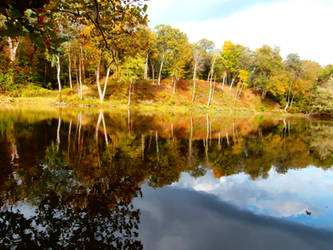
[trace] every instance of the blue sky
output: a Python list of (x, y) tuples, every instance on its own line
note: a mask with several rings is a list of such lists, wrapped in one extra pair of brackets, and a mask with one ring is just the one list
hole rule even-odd
[(284, 58), (288, 53), (297, 53), (305, 60), (313, 60), (318, 62), (323, 65), (333, 64), (333, 34), (331, 31), (331, 26), (333, 22), (333, 0), (220, 0), (150, 0), (148, 6), (148, 13), (150, 21), (150, 28), (160, 24), (169, 24), (179, 29), (188, 35), (190, 42), (195, 42), (202, 38), (207, 38), (215, 42), (217, 48), (221, 48), (225, 40), (230, 40), (235, 43), (239, 43), (252, 49), (259, 47), (265, 44), (272, 46), (277, 46), (281, 48), (281, 54)]
[(207, 1), (189, 0), (178, 1), (172, 0), (150, 0), (153, 10), (158, 12), (154, 13), (152, 10), (149, 14), (151, 21), (151, 27), (162, 23), (171, 25), (180, 22), (199, 21), (203, 21), (218, 18), (224, 18), (232, 15), (232, 14), (242, 10), (244, 10), (254, 6), (263, 4), (267, 3), (276, 2), (276, 0), (232, 0), (205, 0)]

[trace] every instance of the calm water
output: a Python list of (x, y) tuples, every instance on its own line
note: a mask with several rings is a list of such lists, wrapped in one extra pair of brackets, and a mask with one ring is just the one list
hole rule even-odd
[(225, 117), (143, 114), (124, 112), (115, 113), (65, 110), (41, 111), (22, 110), (0, 110), (0, 249), (27, 249), (231, 249), (333, 249), (333, 122), (271, 117), (232, 118)]

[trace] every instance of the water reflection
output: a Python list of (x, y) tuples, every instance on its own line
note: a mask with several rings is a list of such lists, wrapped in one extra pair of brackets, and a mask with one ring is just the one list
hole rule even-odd
[[(325, 175), (316, 176), (311, 172), (302, 172), (301, 176), (292, 173), (311, 165), (313, 169), (323, 171), (331, 167), (333, 160), (333, 125), (328, 122), (309, 121), (300, 119), (276, 119), (272, 117), (236, 118), (215, 117), (209, 115), (188, 117), (162, 114), (146, 115), (133, 112), (120, 113), (71, 111), (62, 109), (56, 114), (15, 111), (0, 111), (0, 192), (1, 208), (0, 219), (1, 245), (5, 246), (53, 248), (90, 248), (143, 248), (154, 249), (154, 237), (149, 240), (146, 232), (156, 230), (160, 225), (149, 222), (145, 209), (150, 209), (156, 205), (150, 204), (149, 199), (158, 200), (164, 211), (168, 206), (162, 199), (164, 192), (175, 199), (173, 210), (184, 210), (190, 217), (200, 210), (200, 199), (214, 200), (212, 194), (225, 203), (213, 203), (229, 212), (236, 207), (228, 208), (229, 204), (251, 211), (259, 215), (242, 212), (226, 215), (232, 222), (237, 217), (238, 223), (235, 228), (254, 227), (249, 221), (260, 221), (261, 228), (267, 222), (271, 228), (285, 234), (290, 226), (280, 226), (278, 219), (261, 218), (260, 214), (278, 217), (289, 217), (301, 215), (306, 208), (313, 212), (312, 218), (324, 218), (317, 209), (319, 204), (308, 198), (309, 190), (304, 193), (303, 198), (287, 206), (291, 211), (275, 209), (274, 206), (284, 206), (281, 200), (286, 194), (280, 195), (286, 186), (299, 195), (299, 189), (287, 183), (299, 182), (304, 176), (314, 178), (310, 181), (316, 184), (326, 179)], [(315, 238), (313, 242), (326, 238), (329, 233), (294, 225), (292, 227), (308, 233), (300, 236)], [(312, 184), (314, 200), (332, 200), (331, 193)], [(187, 228), (189, 234), (195, 233), (189, 220), (182, 220), (181, 224), (174, 225), (174, 233), (180, 228)], [(207, 202), (203, 212), (208, 223), (215, 213)], [(285, 184), (272, 186), (277, 191), (269, 196), (270, 185), (265, 179)], [(150, 190), (142, 196), (142, 184), (166, 191)], [(181, 200), (188, 199), (193, 203), (193, 207), (182, 208)], [(207, 192), (209, 196), (183, 190), (178, 187)], [(221, 224), (223, 212), (218, 212), (216, 226)], [(172, 192), (164, 186), (174, 184), (178, 192)], [(313, 219), (305, 223), (311, 226), (322, 225)], [(180, 244), (175, 249), (185, 246), (179, 237), (172, 242)], [(273, 232), (268, 238), (266, 245), (275, 241)], [(174, 215), (162, 212), (163, 221)], [(202, 243), (215, 236), (202, 235)], [(229, 232), (235, 237), (237, 230)], [(239, 182), (243, 175), (248, 179)], [(323, 243), (312, 245), (324, 247)], [(166, 233), (162, 240), (168, 240)], [(333, 205), (331, 201), (325, 205)], [(202, 221), (195, 220), (192, 224)], [(289, 177), (283, 181), (283, 176)], [(310, 182), (306, 179), (304, 185)], [(300, 219), (294, 220), (303, 223)]]
[(155, 249), (159, 250), (174, 249), (266, 249), (315, 249), (328, 250), (332, 248), (333, 240), (333, 235), (332, 231), (322, 230), (316, 230), (312, 228), (263, 216), (259, 216), (247, 211), (241, 210), (225, 202), (221, 202), (211, 195), (182, 189), (171, 188), (167, 188), (160, 190), (153, 190), (147, 187), (144, 191), (144, 200), (136, 200), (136, 205), (141, 209), (142, 217), (142, 223), (140, 231), (145, 249)]
[[(186, 174), (182, 174), (179, 182), (173, 184), (174, 187), (191, 190), (199, 191), (212, 194), (220, 200), (233, 205), (241, 209), (245, 209), (251, 211), (256, 214), (266, 215), (298, 222), (319, 228), (332, 229), (333, 221), (333, 198), (333, 170), (326, 170), (310, 167), (301, 171), (297, 170), (289, 170), (287, 174), (283, 175), (279, 174), (273, 169), (268, 173), (269, 178), (252, 181), (246, 174), (241, 174), (219, 178), (215, 178), (212, 172), (208, 172), (205, 176), (196, 179)], [(311, 212), (311, 216), (307, 215), (305, 211)]]

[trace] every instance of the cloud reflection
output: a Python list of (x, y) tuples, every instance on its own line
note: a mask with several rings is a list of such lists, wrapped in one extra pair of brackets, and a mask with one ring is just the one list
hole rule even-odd
[(143, 200), (139, 199), (135, 201), (137, 207), (141, 208), (141, 216), (140, 233), (144, 249), (164, 250), (165, 249), (325, 249), (331, 249), (333, 242), (333, 232), (324, 230), (318, 230), (305, 226), (275, 219), (271, 217), (259, 216), (247, 211), (241, 210), (224, 202), (217, 200), (215, 196), (201, 192), (192, 191), (173, 187), (169, 187), (161, 190), (153, 190), (150, 188), (144, 188), (144, 192)]
[[(325, 227), (332, 226), (333, 218), (329, 214), (331, 208), (333, 208), (333, 171), (320, 169), (313, 167), (300, 170), (290, 170), (284, 175), (278, 174), (273, 168), (269, 173), (269, 177), (266, 179), (251, 180), (246, 174), (240, 174), (216, 179), (211, 171), (204, 176), (196, 179), (183, 172), (179, 182), (175, 183), (174, 186), (198, 191), (203, 191), (215, 195), (221, 200), (232, 204), (240, 208), (247, 209), (259, 214), (277, 217), (299, 217), (299, 222), (320, 227)], [(312, 216), (309, 218), (303, 218), (306, 210), (312, 211)], [(323, 220), (316, 221), (317, 217), (327, 216), (323, 225)]]

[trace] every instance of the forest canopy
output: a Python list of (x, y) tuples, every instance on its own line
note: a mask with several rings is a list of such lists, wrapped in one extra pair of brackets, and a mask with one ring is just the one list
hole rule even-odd
[(116, 82), (120, 89), (128, 89), (128, 104), (130, 104), (136, 84), (142, 80), (161, 87), (162, 79), (170, 79), (173, 96), (175, 96), (179, 80), (189, 80), (193, 82), (191, 89), (191, 100), (194, 104), (199, 90), (197, 86), (199, 80), (205, 80), (209, 86), (208, 107), (212, 101), (215, 89), (223, 92), (228, 88), (233, 91), (234, 102), (248, 90), (258, 93), (263, 98), (269, 98), (280, 104), (281, 108), (287, 111), (293, 109), (304, 112), (321, 112), (332, 113), (331, 108), (333, 94), (332, 83), (333, 65), (322, 66), (315, 62), (301, 59), (298, 54), (289, 54), (284, 60), (281, 56), (279, 48), (265, 45), (253, 51), (247, 47), (226, 40), (221, 48), (217, 48), (213, 42), (205, 38), (195, 43), (190, 43), (186, 34), (179, 30), (168, 25), (159, 25), (153, 29), (148, 28), (147, 1), (141, 0), (71, 0), (67, 1), (57, 0), (20, 1), (7, 0), (0, 2), (0, 47), (5, 53), (0, 54), (0, 92), (5, 95), (20, 96), (18, 89), (27, 86), (41, 87), (43, 91), (58, 89), (60, 99), (64, 88), (74, 90), (70, 93), (84, 100), (84, 86), (92, 86), (99, 100), (103, 101), (114, 94), (109, 90), (111, 85)]

